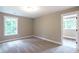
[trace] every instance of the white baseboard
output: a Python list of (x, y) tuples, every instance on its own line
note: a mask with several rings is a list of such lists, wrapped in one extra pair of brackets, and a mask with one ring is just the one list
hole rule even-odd
[(7, 42), (18, 40), (22, 40), (21, 39), (33, 37), (33, 35), (29, 35), (29, 36), (20, 37), (20, 38), (11, 39), (0, 41), (0, 43)]
[(55, 43), (56, 44), (57, 44), (61, 45), (62, 43), (51, 40), (50, 40), (46, 38), (37, 36), (32, 36), (43, 40), (44, 40)]
[(30, 36), (19, 37), (21, 38), (17, 38), (15, 39), (19, 39), (28, 38), (33, 37), (33, 35), (28, 35)]
[(0, 43), (12, 41), (19, 40), (26, 38), (34, 37), (44, 40), (55, 43), (61, 45), (62, 43), (51, 40), (50, 40), (46, 38), (37, 36), (31, 35), (22, 37), (19, 38), (11, 39), (0, 41)]

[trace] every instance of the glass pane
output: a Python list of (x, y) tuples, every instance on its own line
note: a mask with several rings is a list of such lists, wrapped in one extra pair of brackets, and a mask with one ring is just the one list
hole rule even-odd
[(5, 16), (4, 19), (5, 32), (5, 35), (13, 35), (17, 34), (17, 18), (11, 17), (7, 16), (9, 17)]
[(76, 29), (76, 18), (75, 17), (73, 18), (65, 18), (64, 21), (64, 29)]

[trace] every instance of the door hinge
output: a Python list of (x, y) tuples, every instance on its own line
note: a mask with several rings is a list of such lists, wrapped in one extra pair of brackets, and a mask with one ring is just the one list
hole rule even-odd
[(78, 29), (75, 30), (78, 31)]

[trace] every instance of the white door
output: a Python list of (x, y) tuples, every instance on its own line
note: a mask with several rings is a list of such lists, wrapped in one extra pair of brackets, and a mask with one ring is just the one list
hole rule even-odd
[(76, 17), (77, 21), (77, 27), (76, 32), (77, 34), (76, 37), (77, 35), (76, 39), (77, 45), (77, 49), (79, 49), (79, 14), (77, 14), (77, 19)]

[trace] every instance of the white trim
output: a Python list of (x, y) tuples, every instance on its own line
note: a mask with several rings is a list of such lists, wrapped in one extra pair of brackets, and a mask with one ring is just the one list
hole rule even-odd
[(46, 38), (37, 36), (31, 35), (22, 37), (19, 38), (11, 39), (0, 41), (0, 43), (13, 41), (18, 40), (20, 40), (26, 38), (34, 37), (44, 40), (55, 43), (61, 45), (62, 43), (51, 40), (50, 40)]
[(32, 36), (43, 40), (44, 40), (55, 43), (61, 45), (62, 43), (54, 41), (55, 40), (50, 40), (46, 38), (37, 36)]
[(62, 37), (72, 39), (76, 40), (76, 37), (64, 36)]
[(72, 12), (68, 12), (61, 15), (63, 16), (75, 14), (78, 14), (79, 12), (79, 11), (74, 11)]
[[(70, 12), (62, 14), (61, 15), (61, 41), (63, 42), (62, 38), (63, 40), (63, 16), (74, 14), (78, 14), (77, 15), (78, 18), (79, 11), (73, 11), (75, 12)], [(76, 47), (78, 48), (77, 45)], [(76, 40), (77, 42), (77, 39)]]
[(34, 37), (32, 36), (34, 35), (31, 35), (22, 37), (19, 38), (11, 39), (0, 41), (0, 43), (7, 42), (19, 40), (26, 38)]

